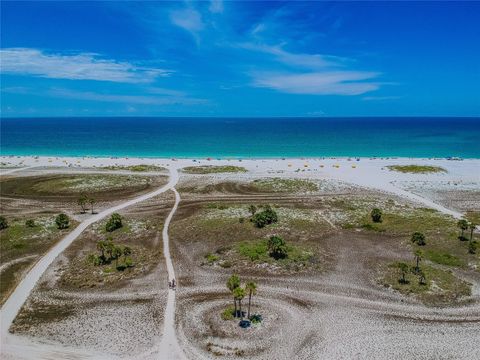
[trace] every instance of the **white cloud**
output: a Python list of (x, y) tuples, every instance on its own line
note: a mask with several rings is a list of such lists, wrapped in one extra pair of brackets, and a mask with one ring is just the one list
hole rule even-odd
[(208, 101), (204, 99), (191, 98), (182, 96), (165, 96), (143, 95), (133, 95), (109, 94), (87, 91), (78, 91), (60, 88), (55, 88), (48, 91), (46, 95), (55, 97), (66, 98), (70, 98), (78, 100), (82, 100), (102, 102), (116, 102), (128, 104), (159, 105), (177, 104), (188, 105), (206, 104)]
[(276, 60), (286, 65), (298, 67), (298, 66), (310, 69), (317, 69), (324, 68), (328, 66), (341, 66), (347, 59), (330, 55), (316, 54), (303, 54), (301, 53), (297, 54), (286, 51), (280, 46), (274, 46), (262, 44), (246, 43), (238, 45), (242, 48), (249, 50), (272, 55), (275, 56)]
[(204, 28), (204, 24), (202, 20), (201, 14), (197, 11), (190, 8), (185, 9), (172, 11), (170, 14), (170, 18), (172, 23), (194, 34), (200, 31)]
[(268, 72), (252, 73), (254, 86), (268, 88), (287, 93), (298, 94), (327, 95), (358, 95), (379, 89), (379, 83), (363, 81), (372, 79), (380, 74), (373, 72), (347, 71), (326, 71), (324, 72), (294, 73), (287, 72), (285, 73), (274, 73)]
[(88, 53), (66, 54), (50, 54), (37, 49), (27, 48), (6, 48), (0, 50), (1, 72), (6, 74), (27, 75), (50, 78), (77, 80), (90, 80), (105, 81), (125, 83), (146, 83), (154, 81), (155, 78), (169, 75), (169, 71), (162, 69), (149, 68), (140, 66), (130, 63), (101, 58), (96, 54)]
[(223, 11), (223, 1), (221, 0), (211, 0), (210, 2), (209, 11), (213, 13), (222, 13)]
[(383, 101), (392, 100), (396, 100), (401, 98), (401, 96), (365, 96), (367, 97), (363, 97), (362, 100), (369, 101)]

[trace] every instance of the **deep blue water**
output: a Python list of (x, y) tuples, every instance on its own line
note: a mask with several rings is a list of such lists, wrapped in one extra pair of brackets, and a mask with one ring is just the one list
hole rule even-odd
[(447, 157), (480, 158), (480, 118), (153, 118), (139, 117), (123, 118), (0, 118), (0, 147), (2, 155), (98, 156), (181, 157), (308, 157), (335, 156), (384, 157), (388, 156), (411, 157)]

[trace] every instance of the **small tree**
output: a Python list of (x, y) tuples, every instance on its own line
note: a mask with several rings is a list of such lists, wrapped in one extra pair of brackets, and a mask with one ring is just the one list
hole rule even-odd
[(117, 229), (122, 227), (123, 226), (122, 221), (122, 217), (117, 213), (113, 213), (110, 218), (106, 224), (106, 231), (108, 232), (112, 232)]
[(257, 290), (257, 286), (255, 282), (249, 281), (245, 286), (245, 290), (248, 294), (249, 298), (248, 301), (248, 305), (247, 318), (250, 319), (250, 312), (252, 295), (255, 295)]
[(256, 227), (261, 228), (265, 227), (265, 226), (270, 224), (275, 223), (278, 221), (278, 216), (271, 206), (267, 205), (265, 209), (265, 210), (262, 211), (257, 213), (253, 216), (252, 216), (251, 220), (255, 225)]
[(420, 250), (416, 250), (414, 254), (415, 254), (416, 267), (415, 268), (416, 273), (418, 274), (420, 273), (419, 262), (422, 260), (423, 256), (423, 252)]
[(285, 242), (284, 239), (278, 236), (271, 236), (268, 241), (268, 249), (270, 253), (270, 257), (271, 256), (276, 259), (284, 258), (288, 256), (287, 247)]
[(398, 281), (403, 284), (407, 284), (408, 282), (406, 278), (406, 274), (408, 273), (409, 268), (408, 264), (407, 264), (403, 262), (399, 262), (397, 265), (401, 273), (401, 279)]
[(120, 246), (115, 246), (115, 244), (112, 250), (112, 257), (115, 261), (115, 267), (118, 268), (118, 260), (123, 254), (123, 248)]
[(56, 224), (58, 229), (65, 229), (69, 227), (70, 223), (69, 217), (66, 214), (62, 213), (56, 217), (55, 222)]
[(8, 228), (8, 223), (7, 219), (3, 216), (0, 216), (0, 230), (2, 230)]
[(25, 223), (26, 226), (30, 228), (32, 228), (36, 226), (35, 221), (32, 219), (27, 219)]
[(243, 315), (241, 302), (245, 296), (245, 291), (244, 289), (240, 287), (236, 287), (233, 292), (234, 297), (237, 302), (238, 300), (239, 305), (239, 309), (241, 320), (243, 320)]
[(96, 199), (92, 197), (89, 197), (88, 200), (88, 202), (91, 208), (91, 214), (95, 214), (94, 209), (94, 205), (96, 205)]
[(237, 317), (237, 303), (236, 298), (234, 292), (234, 290), (240, 286), (240, 279), (237, 274), (232, 274), (230, 278), (228, 280), (226, 284), (227, 288), (229, 289), (232, 294), (234, 298), (234, 303), (235, 315), (233, 316)]
[(419, 275), (418, 273), (419, 277), (419, 284), (422, 285), (427, 285), (427, 282), (426, 277), (423, 271), (420, 270)]
[(373, 210), (372, 208), (371, 215), (372, 221), (378, 223), (382, 222), (382, 211), (378, 208), (374, 208)]
[(462, 219), (457, 222), (457, 227), (460, 228), (461, 232), (461, 234), (459, 238), (461, 240), (465, 240), (464, 233), (464, 231), (468, 229), (469, 225), (467, 221), (468, 220)]
[(257, 210), (257, 207), (254, 205), (250, 205), (248, 208), (248, 209), (252, 216), (254, 216)]
[(423, 233), (418, 232), (414, 232), (411, 237), (411, 241), (414, 243), (415, 243), (420, 246), (422, 246), (426, 245), (425, 236)]
[(81, 213), (85, 213), (87, 210), (87, 203), (89, 199), (86, 194), (83, 194), (78, 198), (77, 203), (81, 208)]

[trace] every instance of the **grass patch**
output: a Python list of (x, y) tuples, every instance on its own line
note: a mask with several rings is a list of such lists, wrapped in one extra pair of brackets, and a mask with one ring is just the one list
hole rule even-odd
[(243, 167), (226, 165), (224, 166), (215, 166), (211, 165), (213, 166), (192, 166), (183, 168), (182, 171), (186, 173), (193, 174), (202, 174), (223, 173), (244, 173), (248, 170)]
[(267, 178), (269, 179), (259, 179), (253, 181), (252, 185), (257, 191), (262, 192), (281, 192), (279, 193), (288, 192), (309, 192), (318, 191), (318, 185), (312, 181), (300, 179)]
[(465, 215), (465, 218), (469, 221), (475, 224), (480, 225), (480, 211), (467, 211)]
[(221, 316), (222, 320), (228, 321), (229, 320), (234, 320), (235, 310), (233, 306), (229, 306), (224, 310), (222, 311)]
[(34, 260), (33, 258), (29, 258), (19, 262), (13, 264), (7, 268), (3, 270), (0, 274), (0, 305), (2, 305), (7, 299), (10, 294), (15, 287), (21, 276), (24, 270), (27, 269)]
[(165, 168), (153, 165), (139, 164), (141, 165), (121, 166), (111, 166), (101, 167), (101, 169), (110, 170), (123, 170), (135, 172), (152, 172), (161, 171), (165, 170)]
[(425, 257), (429, 260), (436, 263), (443, 265), (459, 267), (465, 266), (465, 262), (460, 259), (457, 257), (448, 253), (443, 252), (436, 250), (429, 250), (425, 252)]
[(294, 264), (308, 265), (315, 255), (311, 252), (301, 247), (290, 244), (287, 243), (287, 257), (285, 258), (275, 260), (269, 253), (267, 244), (268, 240), (264, 239), (253, 241), (246, 241), (242, 242), (237, 245), (237, 253), (253, 262), (260, 263), (266, 263), (282, 265), (282, 266)]
[(419, 174), (436, 173), (447, 172), (447, 170), (441, 167), (436, 166), (424, 165), (390, 165), (392, 166), (387, 166), (388, 169), (399, 172), (406, 173), (415, 173)]
[(449, 271), (442, 270), (431, 266), (421, 266), (421, 269), (425, 275), (426, 280), (424, 285), (420, 284), (419, 276), (413, 272), (413, 267), (406, 275), (407, 283), (403, 284), (398, 280), (402, 277), (398, 268), (398, 263), (392, 263), (387, 266), (385, 270), (384, 275), (381, 281), (384, 285), (392, 288), (406, 295), (413, 295), (417, 297), (423, 302), (430, 305), (447, 304), (458, 300), (465, 296), (471, 295), (471, 285), (455, 276)]

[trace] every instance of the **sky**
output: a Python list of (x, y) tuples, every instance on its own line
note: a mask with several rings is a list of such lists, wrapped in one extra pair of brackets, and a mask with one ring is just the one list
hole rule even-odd
[(293, 116), (480, 116), (480, 2), (274, 2), (213, 0), (200, 2), (144, 2), (2, 1), (0, 47), (1, 117), (100, 116), (229, 116), (237, 117)]

